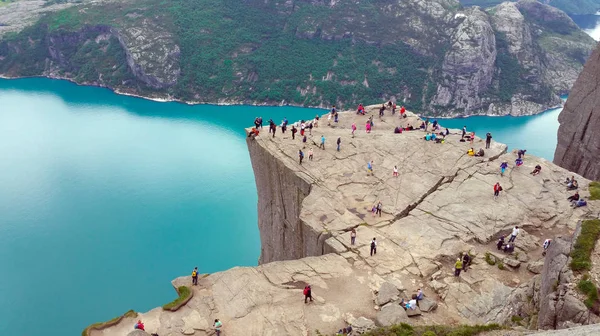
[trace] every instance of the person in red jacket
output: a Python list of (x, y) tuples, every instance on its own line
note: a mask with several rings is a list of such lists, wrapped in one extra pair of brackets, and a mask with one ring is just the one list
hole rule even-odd
[(139, 321), (135, 324), (134, 329), (138, 329), (144, 331), (145, 331), (145, 329), (144, 325), (141, 320), (137, 320)]
[(502, 191), (503, 190), (499, 182), (497, 182), (494, 186), (494, 199), (498, 199), (497, 198), (499, 195), (500, 191)]

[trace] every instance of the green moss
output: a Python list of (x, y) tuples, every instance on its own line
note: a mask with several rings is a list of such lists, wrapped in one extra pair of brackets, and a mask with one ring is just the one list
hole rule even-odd
[(502, 262), (498, 262), (497, 267), (499, 268), (497, 269), (503, 270), (505, 269), (504, 264)]
[(591, 270), (591, 254), (597, 240), (600, 235), (600, 222), (599, 218), (594, 220), (587, 220), (582, 222), (580, 235), (579, 235), (571, 253), (572, 260), (570, 266), (573, 271)]
[(600, 200), (600, 182), (594, 181), (589, 184), (590, 200)]
[(171, 302), (166, 304), (161, 307), (165, 310), (175, 311), (178, 309), (190, 300), (193, 294), (190, 288), (186, 286), (181, 286), (177, 288), (178, 298)]
[(592, 308), (598, 300), (598, 290), (594, 283), (590, 279), (588, 274), (585, 274), (579, 282), (578, 281), (577, 287), (582, 293), (586, 294), (587, 297), (584, 303), (588, 308)]
[(495, 266), (496, 262), (495, 258), (492, 257), (491, 253), (487, 252), (485, 254), (485, 260), (488, 264), (493, 266), (494, 264)]
[(127, 318), (134, 318), (138, 316), (138, 315), (135, 311), (131, 310), (130, 310), (121, 316), (116, 317), (108, 321), (95, 323), (89, 326), (82, 331), (82, 336), (89, 336), (89, 333), (93, 330), (101, 330), (115, 325), (119, 323), (122, 319)]
[(401, 324), (382, 328), (362, 334), (368, 336), (474, 336), (480, 333), (489, 331), (505, 329), (505, 328), (497, 324), (481, 325), (475, 325), (469, 326), (465, 325), (455, 326), (435, 325), (429, 326), (411, 326), (407, 324)]

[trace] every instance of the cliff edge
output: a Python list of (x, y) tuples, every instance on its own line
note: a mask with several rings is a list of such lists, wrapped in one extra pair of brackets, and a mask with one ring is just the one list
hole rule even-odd
[(585, 65), (571, 92), (564, 108), (559, 117), (560, 126), (558, 132), (558, 144), (555, 152), (554, 163), (594, 180), (600, 179), (600, 131), (600, 113), (597, 108), (600, 104), (600, 46), (593, 53)]
[[(387, 114), (380, 121), (376, 106), (367, 108), (367, 116), (341, 112), (338, 124), (322, 117), (317, 127), (307, 132), (305, 143), (299, 131), (292, 139), (291, 124), (283, 135), (279, 127), (274, 138), (264, 129), (258, 137), (247, 139), (259, 195), (258, 222), (262, 240), (261, 265), (254, 267), (238, 267), (201, 278), (190, 302), (174, 313), (158, 308), (139, 315), (149, 331), (164, 335), (209, 335), (215, 317), (224, 322), (224, 335), (300, 335), (331, 334), (348, 324), (361, 331), (402, 322), (415, 325), (438, 324), (511, 323), (512, 317), (519, 313), (513, 305), (524, 300), (518, 294), (529, 288), (534, 274), (542, 272), (543, 259), (541, 245), (545, 238), (574, 233), (578, 222), (598, 205), (591, 201), (588, 208), (571, 208), (566, 199), (569, 195), (563, 182), (571, 173), (545, 160), (527, 155), (523, 166), (514, 169), (515, 154), (507, 152), (507, 146), (493, 141), (483, 157), (468, 156), (467, 149), (485, 147), (485, 142), (477, 137), (473, 143), (461, 142), (460, 131), (452, 130), (443, 143), (423, 140), (425, 132), (416, 130), (395, 134), (394, 128), (420, 125), (421, 120), (408, 111), (406, 119)], [(515, 224), (521, 227), (513, 255), (496, 251), (495, 239), (510, 232)], [(420, 287), (427, 298), (420, 303), (419, 315), (410, 316), (398, 305), (401, 299), (410, 297)], [(134, 318), (126, 318), (115, 326), (94, 332), (90, 335), (125, 335), (132, 330)], [(454, 277), (454, 264), (460, 252), (469, 252), (474, 258), (468, 271)], [(311, 284), (314, 302), (304, 303), (303, 289), (306, 284)], [(501, 195), (494, 200), (492, 187), (498, 181), (504, 186)], [(173, 286), (191, 285), (190, 276), (174, 279)], [(499, 176), (499, 164), (506, 159), (511, 166), (503, 176)], [(370, 115), (374, 120), (373, 130), (366, 134), (364, 125)], [(578, 176), (582, 193), (586, 197), (588, 181)], [(371, 209), (380, 200), (383, 213), (374, 215)], [(371, 254), (370, 243), (374, 237), (378, 241), (376, 253)], [(541, 174), (534, 176), (529, 172), (538, 164), (542, 166)], [(355, 244), (351, 244), (350, 233), (353, 228), (357, 233)], [(300, 165), (298, 153), (301, 148), (306, 156)], [(350, 125), (355, 122), (358, 128), (353, 138)], [(367, 172), (367, 164), (373, 160), (373, 173)], [(529, 324), (536, 328), (534, 318), (525, 317)], [(319, 148), (321, 136), (325, 137), (324, 149)], [(490, 257), (498, 262), (493, 265), (485, 261)], [(339, 137), (341, 142), (339, 152), (335, 143)], [(399, 176), (392, 174), (395, 165)], [(314, 158), (308, 158), (312, 148)]]

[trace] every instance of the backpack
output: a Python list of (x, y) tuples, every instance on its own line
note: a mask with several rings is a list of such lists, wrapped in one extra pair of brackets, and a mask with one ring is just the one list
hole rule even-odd
[(372, 241), (371, 244), (371, 248), (373, 248), (373, 250), (376, 246), (374, 241)]
[(499, 185), (498, 191), (502, 191), (504, 189), (500, 186)]
[(303, 294), (306, 295), (308, 294), (308, 290), (309, 290), (307, 285), (304, 289)]
[(192, 277), (196, 277), (197, 276), (197, 272), (194, 270), (192, 273)]

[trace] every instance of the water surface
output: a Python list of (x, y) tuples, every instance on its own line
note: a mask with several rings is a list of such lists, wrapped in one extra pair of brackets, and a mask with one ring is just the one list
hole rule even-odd
[(573, 20), (578, 26), (595, 40), (600, 42), (600, 12), (593, 15), (570, 15)]

